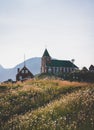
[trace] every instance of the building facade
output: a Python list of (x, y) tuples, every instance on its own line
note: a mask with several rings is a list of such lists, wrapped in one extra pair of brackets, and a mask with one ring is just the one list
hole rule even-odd
[(34, 76), (25, 65), (20, 71), (19, 67), (18, 70), (16, 77), (16, 81), (23, 81), (27, 79), (33, 78)]
[(78, 67), (71, 62), (72, 61), (66, 60), (56, 60), (52, 59), (50, 55), (49, 54), (47, 49), (45, 49), (44, 53), (41, 60), (41, 73), (47, 73), (58, 74), (69, 73), (74, 71), (78, 69)]

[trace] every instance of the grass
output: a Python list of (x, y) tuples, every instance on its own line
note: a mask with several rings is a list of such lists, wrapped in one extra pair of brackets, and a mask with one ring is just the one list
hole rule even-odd
[(0, 85), (0, 130), (93, 130), (94, 128), (94, 84), (87, 83), (71, 82), (52, 79), (32, 79), (34, 80), (29, 80), (23, 83), (10, 84), (6, 84)]

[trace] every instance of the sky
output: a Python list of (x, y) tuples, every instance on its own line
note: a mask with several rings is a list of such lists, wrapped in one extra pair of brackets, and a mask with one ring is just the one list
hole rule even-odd
[(45, 49), (46, 48), (47, 48), (52, 58), (54, 58), (62, 60), (68, 60), (75, 59), (75, 64), (80, 68), (84, 66), (89, 67), (92, 63), (94, 66), (94, 0), (0, 0), (0, 63), (3, 67), (8, 68), (9, 68), (13, 67), (22, 62), (23, 62), (24, 58), (24, 53), (26, 58), (27, 59), (35, 57), (40, 57), (42, 56)]

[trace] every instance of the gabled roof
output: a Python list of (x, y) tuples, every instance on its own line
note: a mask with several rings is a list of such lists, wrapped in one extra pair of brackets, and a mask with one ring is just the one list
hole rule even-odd
[(85, 66), (84, 68), (83, 66), (82, 71), (88, 71), (88, 70)]
[(24, 65), (25, 66), (21, 69), (24, 70), (28, 70), (29, 72), (29, 69)]
[(79, 68), (70, 61), (66, 60), (51, 60), (51, 62), (46, 64), (47, 66), (54, 67), (68, 67)]
[(33, 75), (30, 71), (25, 65), (18, 73), (19, 74), (24, 70), (28, 70), (29, 73), (33, 76)]
[(45, 49), (43, 56), (44, 57), (45, 56), (50, 57), (50, 56), (47, 49)]
[(94, 66), (92, 64), (89, 68), (89, 70), (94, 70)]

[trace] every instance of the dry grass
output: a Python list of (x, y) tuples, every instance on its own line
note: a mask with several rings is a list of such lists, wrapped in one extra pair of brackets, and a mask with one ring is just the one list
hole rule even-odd
[(34, 79), (33, 80), (29, 80), (23, 83), (19, 82), (15, 84), (6, 84), (0, 85), (0, 90), (2, 90), (2, 93), (0, 93), (0, 121), (1, 125), (0, 130), (29, 130), (93, 130), (94, 126), (94, 116), (93, 118), (94, 112), (94, 84), (87, 83), (71, 82), (58, 80), (46, 79), (42, 80)]

